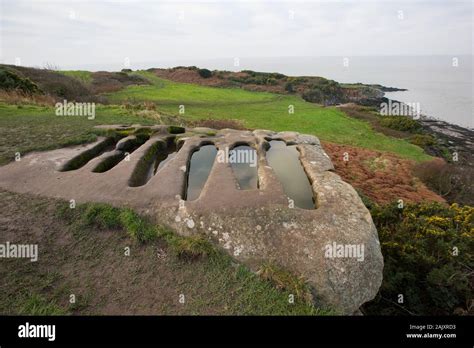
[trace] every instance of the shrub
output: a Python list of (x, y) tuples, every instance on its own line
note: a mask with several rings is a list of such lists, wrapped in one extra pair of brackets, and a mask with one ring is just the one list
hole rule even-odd
[(428, 134), (415, 134), (410, 138), (410, 142), (415, 145), (419, 146), (423, 148), (431, 146), (436, 145), (436, 139), (432, 136)]
[(285, 85), (285, 91), (287, 91), (289, 93), (293, 93), (295, 92), (293, 83), (289, 82), (288, 81)]
[(410, 117), (406, 116), (382, 116), (380, 122), (382, 126), (393, 129), (401, 131), (405, 131), (413, 133), (417, 132), (422, 128), (419, 122)]
[(446, 162), (440, 159), (435, 159), (428, 162), (424, 162), (416, 165), (413, 170), (414, 174), (419, 178), (431, 189), (452, 203), (457, 202), (459, 203), (473, 205), (474, 203), (474, 187), (472, 184), (472, 179), (474, 176), (474, 167), (466, 166)]
[[(465, 314), (473, 312), (472, 294), (473, 280), (472, 276), (474, 241), (474, 208), (470, 206), (459, 207), (456, 203), (448, 207), (438, 203), (422, 203), (424, 204), (408, 205), (401, 209), (395, 204), (372, 208), (372, 217), (378, 229), (385, 264), (382, 286), (376, 299), (364, 305), (363, 311), (370, 314), (378, 314), (391, 315), (395, 314), (440, 315)], [(400, 293), (404, 296), (404, 301), (401, 305), (397, 301)]]
[(143, 85), (151, 83), (147, 79), (139, 75), (132, 74), (128, 74), (122, 70), (121, 72), (96, 72), (92, 74), (92, 81), (91, 86), (95, 93), (107, 93), (116, 91), (126, 87), (130, 85)]
[(27, 95), (31, 95), (36, 93), (40, 93), (40, 90), (38, 86), (28, 78), (21, 77), (20, 75), (13, 72), (5, 68), (0, 67), (0, 88), (9, 91), (15, 91), (23, 93)]
[(39, 69), (17, 66), (12, 67), (8, 67), (8, 70), (33, 82), (44, 93), (54, 97), (57, 100), (67, 99), (69, 101), (93, 101), (93, 97), (90, 90), (82, 81), (75, 77), (69, 76), (59, 72), (47, 69)]
[(356, 190), (364, 205), (370, 210), (376, 206), (376, 203), (371, 200), (368, 196), (364, 194), (361, 190), (357, 189)]
[(277, 85), (280, 79), (286, 78), (286, 76), (282, 74), (276, 73), (269, 73), (257, 72), (249, 70), (244, 70), (241, 72), (247, 75), (245, 76), (233, 76), (229, 77), (229, 81), (238, 83), (239, 84), (245, 84), (266, 85)]
[(210, 70), (206, 69), (199, 69), (198, 71), (199, 75), (203, 78), (210, 78), (212, 76), (212, 72)]
[(311, 89), (306, 91), (302, 94), (302, 98), (306, 101), (314, 103), (323, 103), (324, 101), (324, 95), (322, 91), (318, 89)]
[(185, 70), (196, 71), (200, 69), (195, 66), (177, 66), (170, 69), (173, 70), (179, 70), (183, 69)]

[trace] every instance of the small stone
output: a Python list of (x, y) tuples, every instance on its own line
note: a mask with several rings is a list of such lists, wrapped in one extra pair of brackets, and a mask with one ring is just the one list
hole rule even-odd
[(195, 224), (193, 220), (191, 219), (189, 219), (185, 222), (187, 223), (187, 227), (191, 229), (194, 228)]

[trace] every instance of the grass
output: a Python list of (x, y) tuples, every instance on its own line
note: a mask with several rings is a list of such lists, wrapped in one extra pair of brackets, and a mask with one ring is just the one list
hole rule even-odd
[[(51, 315), (60, 314), (160, 314), (287, 315), (328, 315), (336, 313), (328, 309), (319, 309), (296, 296), (293, 304), (289, 300), (292, 289), (280, 288), (252, 272), (245, 266), (236, 264), (232, 259), (203, 238), (178, 236), (166, 227), (156, 225), (129, 209), (116, 208), (105, 204), (90, 203), (77, 205), (75, 209), (70, 209), (68, 202), (0, 191), (0, 207), (10, 225), (15, 224), (15, 230), (5, 232), (15, 234), (13, 241), (25, 239), (40, 246), (40, 259), (35, 263), (19, 259), (5, 259), (0, 270), (0, 292), (0, 314), (11, 314)], [(31, 235), (31, 225), (48, 226), (48, 233)], [(186, 304), (180, 304), (177, 300), (180, 293), (186, 294)], [(123, 256), (124, 247), (130, 247), (130, 257)], [(71, 294), (75, 295), (77, 303), (71, 304), (69, 300)], [(162, 260), (156, 257), (158, 249), (165, 256)]]
[(295, 297), (300, 299), (304, 301), (311, 301), (312, 296), (311, 291), (308, 285), (302, 277), (297, 277), (283, 268), (277, 265), (270, 263), (266, 263), (261, 266), (258, 273), (261, 277), (269, 281), (275, 286), (279, 289), (285, 289), (291, 292)]
[(62, 308), (55, 303), (54, 302), (50, 302), (43, 297), (37, 294), (34, 294), (25, 299), (24, 303), (19, 310), (18, 314), (23, 315), (64, 315), (68, 312)]
[[(164, 240), (172, 253), (179, 259), (193, 262), (204, 259), (211, 273), (217, 272), (213, 276), (221, 278), (224, 287), (226, 280), (224, 275), (231, 271), (233, 262), (231, 258), (219, 250), (206, 239), (201, 236), (181, 237), (166, 227), (154, 225), (130, 209), (121, 209), (112, 207), (106, 204), (94, 204), (85, 205), (78, 210), (84, 209), (80, 220), (87, 227), (95, 226), (101, 229), (122, 229), (139, 242), (148, 243), (158, 239)], [(274, 300), (274, 304), (281, 312), (290, 311), (291, 303), (286, 303), (291, 293), (299, 304), (296, 306), (301, 313), (321, 315), (336, 313), (329, 310), (323, 310), (316, 308), (310, 303), (311, 299), (310, 291), (303, 279), (295, 276), (283, 269), (274, 265), (263, 265), (257, 276), (241, 264), (238, 268), (238, 279), (242, 282), (249, 294), (241, 294), (248, 302), (251, 298), (250, 293), (263, 291), (268, 292), (269, 298), (264, 299), (267, 306)], [(69, 209), (65, 207), (61, 214), (67, 213)]]
[[(84, 226), (94, 226), (100, 229), (122, 229), (127, 232), (129, 236), (142, 243), (149, 242), (161, 238), (166, 242), (176, 255), (181, 257), (194, 259), (203, 256), (208, 256), (212, 255), (216, 252), (214, 248), (211, 244), (200, 237), (191, 237), (187, 238), (178, 236), (174, 232), (167, 228), (153, 224), (143, 218), (131, 209), (127, 208), (121, 209), (110, 206), (106, 204), (96, 203), (91, 203), (78, 208), (83, 211), (80, 221)], [(61, 214), (67, 213), (67, 207), (64, 207)]]
[[(206, 239), (200, 236), (182, 237), (165, 227), (153, 224), (132, 210), (116, 208), (105, 204), (91, 203), (77, 207), (79, 214), (79, 224), (83, 226), (94, 227), (101, 229), (122, 229), (131, 237), (142, 243), (148, 244), (160, 239), (166, 243), (169, 250), (179, 259), (189, 263), (201, 262), (211, 277), (223, 288), (232, 284), (237, 287), (240, 293), (237, 302), (231, 302), (238, 314), (247, 305), (254, 311), (257, 307), (262, 313), (271, 314), (289, 314), (326, 315), (336, 313), (328, 309), (323, 310), (315, 307), (310, 303), (308, 296), (308, 289), (303, 281), (284, 270), (270, 266), (263, 267), (262, 276), (257, 276), (244, 266), (240, 264), (236, 270), (230, 257), (219, 250)], [(65, 216), (70, 212), (70, 208), (64, 207), (59, 214)], [(288, 300), (290, 293), (294, 295), (296, 303), (292, 305)], [(233, 283), (232, 279), (236, 280), (237, 284)], [(228, 291), (235, 292), (235, 288)]]
[(77, 79), (86, 84), (88, 84), (92, 82), (92, 73), (88, 71), (76, 70), (63, 71), (59, 70), (57, 72), (66, 76), (72, 77)]
[(92, 128), (96, 125), (105, 124), (127, 124), (138, 123), (151, 125), (157, 122), (151, 119), (130, 114), (118, 106), (96, 106), (96, 118), (89, 121), (87, 117), (75, 116), (55, 116), (54, 108), (29, 105), (10, 105), (0, 102), (0, 165), (13, 160), (16, 152), (23, 155), (30, 151), (47, 150), (90, 142), (96, 140), (98, 132)]
[[(147, 100), (157, 103), (157, 109), (166, 113), (178, 114), (180, 104), (185, 106), (183, 118), (192, 121), (203, 119), (231, 119), (240, 121), (245, 127), (253, 129), (259, 128), (280, 131), (290, 130), (318, 136), (321, 140), (394, 153), (402, 157), (420, 161), (432, 158), (425, 154), (421, 148), (412, 144), (405, 140), (389, 137), (373, 130), (369, 123), (346, 116), (343, 112), (334, 107), (325, 108), (315, 104), (306, 102), (298, 96), (280, 95), (263, 92), (253, 92), (240, 89), (222, 88), (214, 88), (174, 82), (160, 79), (148, 72), (137, 72), (151, 81), (153, 85), (130, 86), (122, 90), (106, 95), (112, 102), (119, 103), (129, 101), (142, 101)], [(294, 114), (288, 114), (289, 105), (294, 106)]]
[[(135, 73), (151, 81), (152, 85), (132, 85), (113, 93), (105, 94), (111, 102), (120, 103), (124, 101), (148, 101), (157, 102), (159, 106), (164, 105), (178, 106), (182, 104), (187, 105), (199, 105), (203, 106), (212, 105), (226, 105), (252, 103), (264, 103), (273, 102), (282, 96), (270, 93), (257, 93), (239, 89), (217, 88), (200, 86), (191, 84), (182, 83), (178, 83), (156, 77), (155, 75), (149, 72), (142, 71)], [(174, 111), (178, 111), (177, 107)]]
[[(116, 105), (96, 105), (96, 119), (89, 121), (86, 117), (70, 116), (56, 116), (53, 108), (45, 106), (0, 104), (0, 165), (12, 161), (17, 151), (23, 154), (36, 150), (46, 150), (89, 142), (96, 139), (97, 132), (92, 129), (95, 124), (130, 124), (134, 123), (149, 124), (157, 123), (156, 115), (179, 115), (179, 105), (185, 105), (185, 113), (176, 118), (190, 123), (205, 119), (222, 121), (231, 119), (241, 123), (245, 127), (251, 129), (269, 129), (277, 131), (291, 130), (318, 136), (321, 140), (394, 153), (402, 157), (420, 161), (432, 159), (421, 148), (403, 139), (398, 139), (376, 132), (368, 122), (349, 117), (336, 108), (325, 108), (318, 105), (306, 102), (297, 96), (281, 95), (263, 92), (254, 92), (233, 88), (216, 88), (173, 82), (161, 79), (148, 72), (136, 72), (151, 81), (153, 85), (135, 85), (107, 95), (112, 102), (121, 103), (146, 101), (157, 103), (157, 111), (137, 110), (129, 110)], [(85, 77), (85, 71), (62, 72)], [(291, 104), (294, 108), (294, 114), (288, 114), (288, 108)]]

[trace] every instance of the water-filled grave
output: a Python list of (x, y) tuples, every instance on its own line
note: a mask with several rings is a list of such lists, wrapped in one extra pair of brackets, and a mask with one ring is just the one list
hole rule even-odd
[(311, 185), (302, 165), (299, 157), (300, 155), (295, 145), (288, 146), (284, 141), (278, 140), (270, 140), (269, 143), (270, 147), (266, 153), (266, 157), (267, 163), (271, 166), (282, 185), (287, 196), (294, 201), (295, 206), (305, 209), (314, 209), (315, 205), (313, 193)]

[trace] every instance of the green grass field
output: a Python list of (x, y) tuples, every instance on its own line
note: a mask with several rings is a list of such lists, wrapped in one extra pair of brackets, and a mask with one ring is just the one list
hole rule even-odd
[(90, 120), (82, 116), (56, 116), (54, 108), (28, 105), (8, 105), (0, 102), (0, 165), (13, 160), (16, 152), (23, 154), (36, 150), (45, 150), (94, 141), (96, 137), (92, 127), (101, 124), (113, 124), (130, 123), (153, 124), (156, 122), (150, 119), (131, 115), (119, 107), (109, 106), (97, 106), (96, 111), (96, 116), (94, 120)]
[(77, 70), (61, 71), (59, 69), (58, 73), (71, 77), (73, 77), (81, 81), (86, 84), (89, 84), (92, 80), (92, 73), (88, 71)]
[(183, 83), (178, 83), (158, 78), (152, 73), (143, 71), (135, 73), (148, 79), (153, 84), (149, 85), (136, 85), (130, 86), (114, 93), (106, 94), (111, 102), (120, 103), (127, 100), (134, 101), (149, 101), (156, 102), (160, 105), (168, 104), (175, 105), (185, 104), (206, 106), (211, 105), (229, 105), (242, 104), (265, 103), (273, 102), (281, 98), (279, 95), (270, 93), (261, 92), (257, 93), (235, 88), (215, 88)]
[[(148, 72), (137, 72), (151, 81), (153, 85), (139, 86), (130, 86), (122, 90), (107, 95), (112, 102), (119, 103), (127, 101), (152, 101), (156, 103), (159, 110), (171, 114), (178, 114), (180, 105), (184, 105), (184, 111), (183, 118), (192, 120), (205, 119), (233, 119), (241, 121), (246, 127), (254, 129), (259, 128), (280, 131), (287, 130), (316, 135), (322, 140), (395, 153), (405, 158), (413, 159), (418, 161), (430, 159), (421, 148), (401, 139), (397, 139), (375, 132), (368, 123), (348, 117), (341, 111), (333, 107), (324, 108), (318, 105), (306, 102), (298, 96), (281, 95), (261, 92), (253, 92), (240, 89), (222, 88), (214, 88), (174, 82), (161, 79)], [(294, 106), (294, 114), (289, 113), (289, 106)]]
[[(268, 129), (276, 131), (296, 131), (318, 136), (321, 140), (399, 154), (401, 157), (419, 161), (431, 159), (421, 148), (412, 144), (405, 140), (393, 138), (374, 131), (369, 123), (346, 116), (343, 112), (333, 107), (323, 107), (316, 104), (308, 103), (296, 96), (248, 91), (236, 88), (214, 88), (182, 83), (177, 83), (159, 78), (149, 72), (141, 71), (137, 73), (152, 81), (152, 85), (129, 86), (117, 92), (106, 95), (112, 103), (119, 104), (130, 102), (152, 101), (156, 104), (158, 113), (177, 115), (185, 122), (203, 119), (236, 119), (249, 129)], [(0, 165), (13, 159), (16, 152), (25, 153), (36, 150), (44, 150), (93, 141), (96, 137), (93, 131), (93, 126), (101, 124), (154, 124), (153, 113), (143, 114), (124, 109), (117, 105), (98, 105), (96, 109), (96, 118), (92, 120), (77, 116), (55, 116), (54, 108), (28, 105), (11, 105), (0, 102)], [(61, 73), (87, 81), (92, 77), (87, 71), (63, 71)], [(184, 114), (179, 114), (180, 105), (184, 105)], [(289, 114), (289, 107), (294, 107), (294, 114)]]

